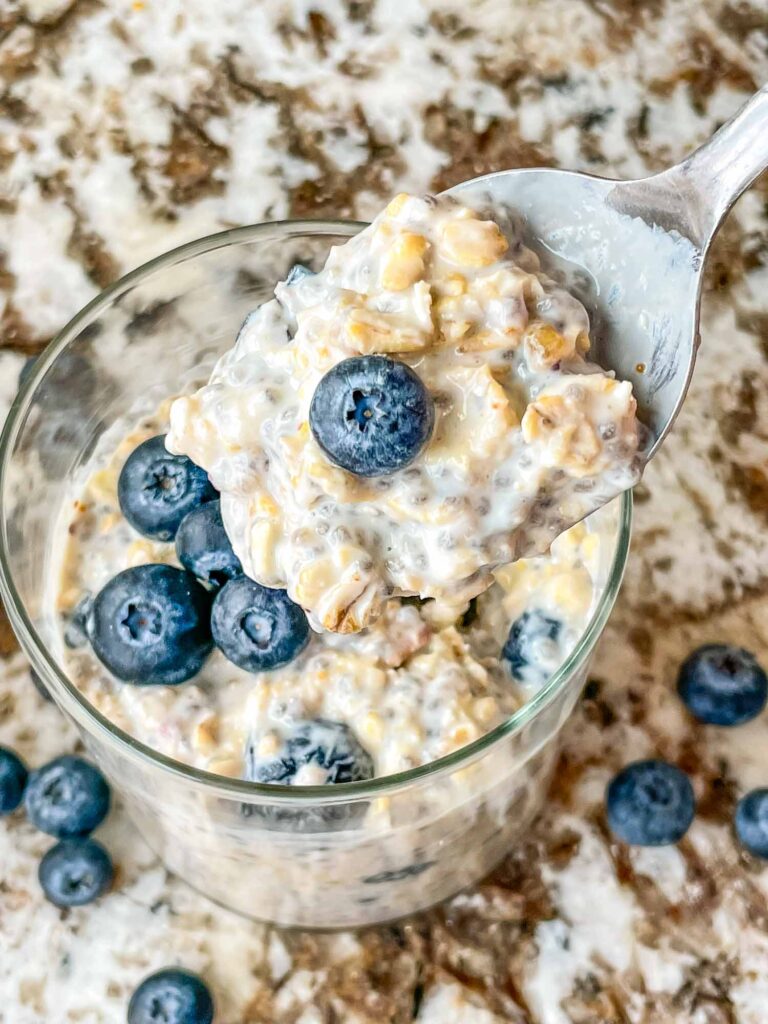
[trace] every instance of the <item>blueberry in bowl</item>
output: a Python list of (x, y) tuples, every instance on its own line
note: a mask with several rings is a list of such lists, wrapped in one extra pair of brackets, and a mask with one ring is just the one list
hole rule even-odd
[(709, 644), (696, 649), (682, 664), (678, 678), (678, 692), (689, 711), (702, 723), (728, 727), (743, 724), (755, 718), (764, 708), (768, 697), (768, 676), (750, 652), (738, 646), (719, 644)]
[(691, 824), (695, 813), (695, 801), (692, 785), (686, 774), (673, 765), (659, 759), (649, 759), (631, 763), (616, 775), (606, 790), (606, 809), (609, 826), (616, 837), (625, 843), (641, 846), (660, 846), (676, 843), (684, 836)]
[(322, 719), (297, 722), (286, 738), (279, 753), (260, 757), (256, 746), (250, 744), (247, 754), (247, 779), (261, 783), (275, 783), (285, 785), (323, 785), (363, 781), (373, 777), (373, 760), (346, 724)]
[(29, 821), (41, 831), (60, 839), (88, 836), (104, 820), (110, 808), (110, 790), (105, 778), (96, 767), (80, 757), (64, 754), (31, 773), (25, 794), (25, 805)]
[(16, 753), (5, 747), (0, 747), (0, 816), (10, 814), (21, 804), (28, 778), (28, 770)]
[(91, 903), (109, 889), (114, 877), (114, 869), (110, 856), (101, 844), (90, 838), (62, 840), (46, 853), (39, 866), (38, 877), (46, 898), (60, 908), (78, 907)]
[(182, 521), (177, 532), (175, 545), (178, 558), (182, 565), (198, 579), (216, 590), (230, 580), (243, 574), (242, 565), (233, 550), (222, 519), (220, 501), (214, 500), (199, 506), (187, 514)]
[[(263, 784), (298, 785), (333, 785), (371, 780), (374, 776), (374, 761), (347, 724), (321, 719), (296, 721), (276, 752), (261, 753), (259, 741), (252, 738), (247, 744), (245, 778)], [(243, 812), (246, 816), (255, 816), (269, 828), (306, 832), (326, 831), (348, 827), (364, 816), (368, 803), (363, 801), (294, 809), (275, 805), (244, 805)]]
[(369, 355), (345, 359), (328, 371), (318, 384), (311, 401), (309, 421), (315, 440), (331, 462), (358, 476), (373, 477), (391, 474), (410, 465), (422, 451), (431, 437), (435, 419), (434, 404), (425, 386), (417, 374), (405, 364), (385, 356)]
[(227, 659), (248, 672), (261, 672), (275, 669), (295, 659), (308, 643), (310, 628), (304, 611), (290, 599), (284, 590), (266, 588), (244, 576), (227, 582), (215, 597), (211, 617), (211, 628), (214, 641)]
[(140, 533), (155, 540), (169, 541), (173, 539), (184, 517), (194, 508), (218, 496), (206, 473), (184, 455), (173, 455), (165, 448), (165, 435), (157, 435), (140, 444), (126, 460), (118, 480), (118, 500), (125, 519)]
[(166, 968), (151, 975), (140, 984), (130, 999), (127, 1015), (127, 1024), (212, 1024), (214, 1013), (214, 1004), (208, 987), (195, 973), (178, 968)]
[(525, 611), (512, 625), (502, 651), (501, 657), (515, 680), (524, 683), (542, 685), (556, 668), (560, 660), (558, 643), (562, 632), (562, 622), (538, 609), (533, 608)]
[(195, 676), (201, 669), (213, 646), (210, 627), (211, 594), (189, 573), (164, 564), (150, 564), (127, 569), (113, 577), (96, 596), (88, 619), (88, 634), (94, 652), (101, 662), (120, 680), (138, 685), (178, 685)]

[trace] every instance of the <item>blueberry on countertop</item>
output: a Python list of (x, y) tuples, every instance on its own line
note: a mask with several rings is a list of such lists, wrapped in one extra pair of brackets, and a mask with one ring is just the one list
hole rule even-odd
[(182, 521), (176, 535), (176, 551), (181, 564), (198, 579), (217, 589), (230, 580), (243, 574), (241, 563), (234, 552), (222, 520), (220, 500), (205, 503), (188, 513)]
[(113, 881), (114, 869), (110, 856), (101, 844), (92, 839), (79, 838), (62, 840), (46, 853), (39, 866), (38, 877), (46, 898), (52, 903), (61, 908), (82, 906), (92, 902), (108, 890)]
[(184, 682), (199, 672), (213, 646), (210, 628), (211, 594), (188, 572), (163, 564), (149, 564), (124, 570), (107, 583), (95, 598), (88, 620), (89, 639), (98, 658), (118, 679), (138, 685), (176, 685)]
[[(512, 625), (502, 651), (502, 660), (506, 662), (513, 677), (520, 682), (531, 682), (544, 683), (559, 660), (557, 644), (562, 630), (562, 622), (545, 614), (538, 609), (528, 609)], [(535, 680), (530, 678), (531, 674), (537, 676)]]
[(331, 462), (358, 476), (373, 477), (390, 474), (407, 466), (420, 454), (431, 436), (435, 418), (433, 401), (421, 379), (405, 364), (384, 356), (371, 355), (348, 358), (336, 365), (321, 379), (312, 398), (309, 420), (313, 436)]
[(121, 509), (128, 522), (143, 535), (162, 541), (172, 541), (184, 516), (194, 508), (217, 497), (217, 493), (205, 472), (184, 455), (172, 455), (165, 449), (165, 435), (158, 435), (140, 444), (126, 460), (118, 481), (118, 498)]
[(750, 721), (762, 711), (768, 697), (768, 677), (753, 655), (742, 647), (720, 644), (710, 644), (698, 648), (682, 664), (678, 678), (678, 693), (692, 714), (703, 723), (721, 726), (734, 726)]
[(39, 830), (61, 839), (87, 836), (104, 820), (110, 808), (110, 793), (108, 784), (99, 769), (80, 757), (64, 754), (33, 772), (30, 776), (25, 795), (25, 807), (30, 821)]
[(21, 759), (11, 750), (0, 746), (0, 816), (11, 814), (21, 803), (28, 778), (28, 771)]
[(154, 973), (142, 982), (131, 997), (127, 1015), (127, 1024), (211, 1024), (214, 1016), (214, 1006), (210, 990), (199, 977), (191, 972), (178, 968), (167, 968)]
[(685, 835), (694, 817), (695, 807), (693, 788), (687, 775), (675, 766), (661, 760), (651, 759), (631, 763), (616, 775), (607, 788), (606, 807), (609, 826), (617, 838), (631, 845), (646, 846), (658, 846), (676, 843)]
[(266, 588), (246, 577), (242, 576), (225, 584), (215, 598), (211, 615), (211, 627), (214, 641), (225, 656), (237, 666), (249, 672), (261, 672), (276, 668), (293, 660), (308, 643), (310, 629), (306, 616), (302, 609), (290, 599), (285, 591)]
[(284, 283), (289, 286), (293, 285), (299, 281), (308, 277), (316, 276), (313, 271), (302, 263), (295, 263), (290, 269), (285, 279)]
[(768, 788), (751, 790), (739, 802), (736, 809), (734, 822), (736, 834), (739, 841), (749, 852), (758, 857), (768, 859)]
[[(257, 739), (248, 742), (245, 759), (245, 776), (248, 780), (265, 784), (296, 785), (330, 785), (368, 780), (374, 777), (374, 761), (346, 724), (321, 719), (297, 722), (283, 741), (280, 750), (264, 755), (259, 752)], [(365, 800), (344, 803), (292, 808), (284, 805), (250, 804), (243, 806), (243, 815), (257, 818), (269, 828), (305, 832), (337, 830), (349, 826), (364, 815), (368, 805)]]

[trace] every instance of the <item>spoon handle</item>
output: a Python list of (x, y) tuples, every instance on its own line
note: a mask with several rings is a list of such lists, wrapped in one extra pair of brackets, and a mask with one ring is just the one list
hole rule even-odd
[(679, 164), (658, 177), (667, 179), (666, 184), (677, 187), (686, 206), (688, 218), (698, 237), (694, 239), (704, 250), (728, 211), (742, 193), (768, 165), (768, 85), (764, 85), (746, 104), (705, 143)]

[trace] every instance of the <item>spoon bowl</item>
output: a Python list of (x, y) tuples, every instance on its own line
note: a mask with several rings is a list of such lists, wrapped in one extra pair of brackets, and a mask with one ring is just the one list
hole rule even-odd
[(699, 342), (699, 316), (703, 268), (708, 248), (722, 220), (738, 197), (768, 164), (768, 89), (766, 85), (711, 139), (679, 165), (649, 178), (623, 182), (557, 169), (524, 169), (493, 173), (457, 185), (448, 192), (470, 207), (513, 211), (524, 217), (528, 245), (544, 251), (546, 270), (562, 273), (591, 316), (594, 360), (633, 384), (640, 419), (650, 431), (648, 458), (657, 451), (679, 411), (690, 383)]

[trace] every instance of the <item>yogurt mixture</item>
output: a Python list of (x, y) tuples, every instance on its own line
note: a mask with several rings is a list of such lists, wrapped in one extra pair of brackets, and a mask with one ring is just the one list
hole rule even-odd
[[(146, 439), (163, 432), (167, 425), (163, 410), (157, 418), (145, 418), (115, 446), (95, 453), (59, 533), (66, 539), (56, 611), (61, 615), (64, 656), (72, 681), (107, 718), (146, 744), (175, 759), (230, 777), (253, 777), (254, 767), (280, 755), (302, 722), (343, 724), (372, 761), (374, 775), (385, 775), (429, 762), (461, 747), (496, 726), (539, 689), (577, 641), (602, 590), (605, 565), (615, 542), (616, 511), (609, 506), (555, 539), (550, 553), (497, 570), (491, 587), (471, 603), (396, 598), (386, 603), (378, 620), (362, 632), (349, 635), (314, 633), (306, 647), (287, 665), (262, 674), (242, 671), (215, 648), (196, 677), (179, 686), (141, 686), (116, 680), (95, 658), (82, 628), (83, 610), (95, 594), (122, 569), (152, 563), (178, 564), (173, 544), (156, 542), (138, 534), (123, 517), (118, 500), (118, 477), (127, 457)], [(311, 770), (293, 782), (315, 782)]]
[[(220, 493), (225, 526), (247, 575), (268, 587), (286, 589), (318, 629), (352, 634), (375, 622), (391, 598), (410, 594), (460, 606), (493, 585), (495, 568), (546, 550), (559, 533), (638, 481), (642, 460), (632, 387), (588, 360), (590, 319), (580, 302), (544, 274), (512, 219), (501, 224), (446, 197), (421, 197), (398, 195), (365, 231), (331, 252), (321, 273), (292, 275), (245, 323), (232, 350), (220, 360), (205, 388), (172, 404), (168, 447), (203, 467)], [(333, 461), (319, 442), (310, 409), (319, 383), (345, 359), (386, 356), (412, 369), (428, 393), (434, 422), (425, 446), (408, 465), (389, 473), (351, 472)], [(502, 690), (466, 681), (461, 736), (487, 728), (513, 699)], [(424, 656), (443, 662), (432, 638), (424, 651), (414, 638), (427, 626), (424, 613), (394, 604), (382, 626), (386, 633), (401, 615), (414, 619), (404, 647), (418, 650), (417, 667), (398, 671), (412, 682)], [(350, 401), (362, 436), (388, 396), (350, 386)], [(432, 744), (418, 740), (416, 759), (434, 756)], [(336, 649), (346, 657), (359, 657), (355, 644)], [(360, 642), (376, 647), (377, 629)], [(560, 566), (559, 546), (547, 566)], [(477, 706), (475, 690), (492, 703)], [(444, 732), (434, 748), (453, 742)], [(326, 637), (313, 645), (333, 646)]]

